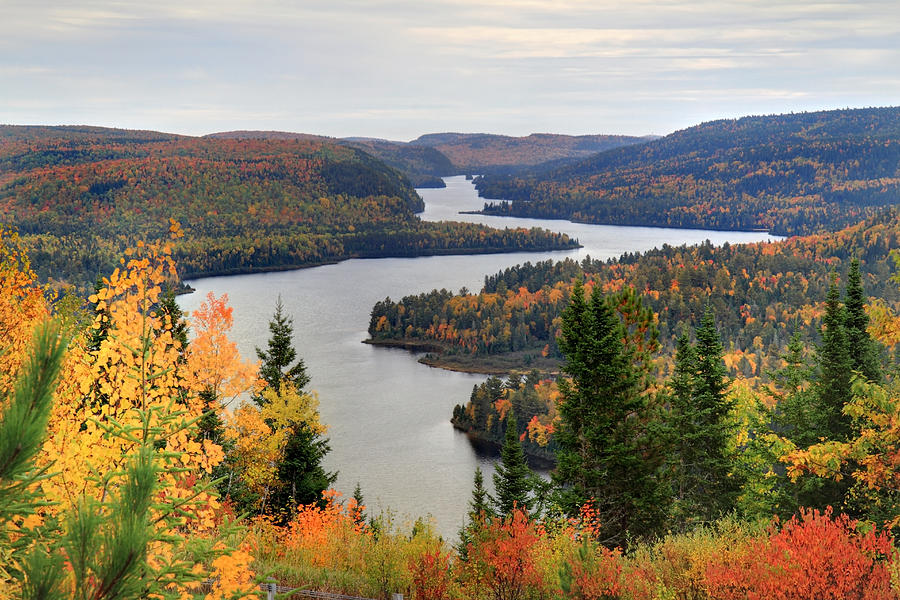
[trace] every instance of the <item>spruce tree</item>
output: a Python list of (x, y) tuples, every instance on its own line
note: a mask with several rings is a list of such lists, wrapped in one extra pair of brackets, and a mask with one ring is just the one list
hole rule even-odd
[(734, 405), (726, 393), (728, 381), (722, 356), (723, 350), (711, 308), (708, 304), (695, 334), (697, 341), (694, 351), (696, 366), (696, 378), (694, 387), (693, 402), (690, 412), (693, 422), (693, 435), (689, 442), (695, 445), (696, 459), (689, 462), (687, 466), (693, 477), (693, 489), (688, 493), (694, 516), (704, 521), (712, 521), (724, 513), (734, 509), (740, 489), (741, 483), (733, 472), (733, 460), (728, 447), (734, 430), (728, 416)]
[[(275, 312), (269, 323), (270, 336), (266, 352), (256, 347), (257, 356), (261, 362), (260, 371), (260, 376), (270, 388), (277, 390), (283, 380), (291, 383), (298, 391), (303, 389), (309, 382), (309, 377), (306, 372), (304, 361), (297, 358), (297, 353), (293, 345), (293, 319), (284, 314), (282, 301), (280, 295), (276, 302)], [(264, 401), (258, 397), (254, 399), (259, 405)]]
[(366, 515), (362, 507), (366, 506), (360, 483), (357, 481), (352, 497), (356, 504), (357, 510), (355, 517), (356, 522), (360, 524), (365, 523), (366, 519)]
[(846, 313), (846, 320), (845, 324), (848, 346), (848, 350), (852, 369), (860, 373), (870, 381), (879, 383), (882, 379), (881, 361), (880, 357), (881, 350), (877, 342), (871, 338), (867, 330), (869, 319), (865, 311), (866, 296), (862, 287), (859, 258), (854, 258), (851, 262), (849, 270), (844, 305)]
[[(293, 514), (299, 504), (317, 504), (324, 507), (323, 493), (336, 479), (337, 473), (327, 472), (320, 463), (330, 449), (328, 441), (303, 423), (296, 423), (290, 426), (280, 460), (276, 465), (277, 486), (268, 499), (267, 512), (287, 521)], [(303, 360), (299, 358), (293, 344), (293, 319), (285, 314), (280, 296), (276, 302), (275, 312), (269, 323), (270, 336), (266, 351), (256, 348), (257, 355), (261, 361), (259, 375), (269, 389), (280, 391), (284, 385), (292, 386), (299, 393), (309, 382)], [(260, 406), (266, 402), (261, 394), (253, 398)]]
[(592, 502), (603, 525), (602, 542), (612, 546), (624, 543), (627, 531), (636, 536), (650, 535), (658, 530), (662, 522), (664, 506), (656, 468), (646, 457), (646, 438), (647, 396), (641, 385), (647, 378), (634, 363), (635, 350), (624, 347), (625, 330), (613, 307), (605, 300), (598, 285), (594, 287), (589, 302), (585, 300), (583, 282), (577, 280), (569, 304), (562, 314), (561, 335), (557, 342), (566, 359), (562, 370), (571, 379), (559, 378), (558, 384), (562, 400), (559, 411), (561, 420), (557, 435), (559, 447), (557, 468), (552, 478), (558, 487), (558, 502), (565, 512), (574, 516), (585, 503)]
[[(815, 383), (809, 391), (798, 389), (797, 393), (788, 396), (780, 413), (786, 424), (785, 435), (799, 447), (803, 448), (821, 441), (845, 441), (851, 433), (851, 419), (843, 413), (843, 408), (852, 397), (851, 384), (853, 375), (849, 339), (847, 333), (847, 311), (840, 301), (836, 275), (832, 273), (832, 279), (826, 298), (826, 310), (822, 319), (821, 342), (816, 351), (813, 378)], [(848, 491), (853, 483), (848, 477), (838, 480), (803, 474), (793, 485), (793, 497), (797, 505), (822, 510), (829, 506), (837, 510), (844, 509)]]
[(816, 356), (818, 376), (816, 387), (816, 405), (814, 413), (818, 416), (814, 428), (816, 437), (834, 441), (846, 441), (851, 429), (850, 417), (843, 414), (843, 408), (851, 398), (852, 364), (846, 327), (846, 312), (840, 301), (836, 277), (833, 273), (826, 300), (826, 311), (822, 321), (822, 341)]
[(171, 327), (170, 331), (172, 336), (180, 345), (182, 349), (187, 348), (189, 343), (188, 334), (189, 328), (183, 312), (177, 302), (175, 289), (170, 286), (160, 300), (160, 313), (165, 316)]
[(735, 508), (740, 482), (735, 472), (729, 444), (733, 431), (728, 415), (733, 405), (725, 392), (727, 385), (726, 370), (722, 358), (723, 350), (711, 308), (707, 305), (696, 333), (697, 345), (691, 346), (687, 331), (681, 335), (677, 344), (675, 370), (669, 384), (670, 413), (669, 424), (672, 442), (671, 462), (673, 468), (674, 518), (680, 527), (689, 528), (694, 524), (713, 521), (721, 515)]
[(465, 523), (458, 532), (459, 541), (456, 547), (457, 552), (463, 561), (467, 560), (468, 547), (473, 538), (475, 532), (483, 529), (483, 525), (494, 517), (491, 506), (490, 497), (484, 486), (484, 480), (483, 473), (480, 467), (476, 467), (474, 475), (473, 490)]
[(301, 423), (293, 426), (287, 438), (281, 460), (277, 463), (276, 474), (279, 484), (270, 496), (268, 512), (288, 522), (299, 504), (316, 504), (324, 508), (322, 492), (329, 488), (336, 478), (338, 473), (328, 472), (322, 467), (321, 462), (330, 449), (327, 441)]
[(671, 464), (671, 482), (674, 499), (674, 520), (679, 523), (686, 523), (690, 510), (688, 497), (693, 485), (693, 480), (686, 466), (694, 464), (696, 459), (694, 455), (698, 449), (692, 443), (695, 431), (695, 424), (693, 416), (694, 400), (694, 390), (696, 374), (696, 357), (688, 332), (684, 331), (677, 340), (674, 370), (668, 385), (669, 412), (667, 433), (671, 442), (671, 450), (669, 460)]
[(497, 464), (495, 473), (493, 477), (495, 492), (493, 503), (497, 514), (502, 517), (508, 516), (517, 508), (528, 512), (531, 504), (529, 496), (531, 489), (531, 479), (533, 475), (526, 462), (519, 437), (516, 418), (511, 408), (507, 414), (505, 440), (501, 452), (501, 461)]

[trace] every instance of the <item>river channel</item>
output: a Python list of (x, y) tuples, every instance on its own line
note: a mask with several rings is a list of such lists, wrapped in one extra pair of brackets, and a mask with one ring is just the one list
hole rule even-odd
[(730, 232), (576, 224), (566, 221), (525, 219), (457, 214), (462, 210), (479, 209), (483, 203), (470, 182), (461, 177), (451, 177), (444, 189), (420, 189), (426, 208), (420, 216), (426, 220), (464, 220), (499, 227), (539, 226), (569, 234), (585, 247), (572, 251), (408, 258), (356, 259), (319, 267), (291, 271), (199, 279), (188, 282), (197, 292), (178, 297), (184, 311), (194, 311), (210, 290), (217, 295), (227, 293), (234, 310), (232, 337), (245, 359), (255, 358), (254, 347), (265, 347), (269, 335), (267, 324), (279, 294), (287, 313), (293, 316), (296, 348), (305, 361), (312, 388), (319, 393), (321, 418), (328, 426), (331, 451), (324, 462), (328, 469), (340, 471), (335, 487), (348, 497), (359, 482), (371, 514), (389, 508), (400, 523), (430, 514), (439, 532), (452, 539), (465, 518), (475, 466), (480, 465), (489, 484), (495, 457), (476, 450), (465, 435), (454, 430), (449, 421), (454, 404), (466, 402), (473, 386), (483, 381), (485, 376), (445, 371), (418, 364), (413, 353), (363, 344), (373, 303), (388, 296), (396, 298), (437, 288), (480, 290), (485, 276), (526, 261), (591, 257), (604, 259), (668, 244), (696, 244), (708, 239), (716, 245), (778, 239), (761, 232)]

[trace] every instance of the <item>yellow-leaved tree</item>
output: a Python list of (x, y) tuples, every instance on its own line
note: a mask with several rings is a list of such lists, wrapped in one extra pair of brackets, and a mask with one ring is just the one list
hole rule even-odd
[(268, 386), (261, 391), (262, 406), (246, 403), (228, 415), (226, 422), (225, 436), (233, 442), (233, 470), (229, 477), (240, 476), (249, 493), (246, 508), (256, 513), (266, 512), (272, 494), (287, 483), (279, 479), (278, 466), (282, 460), (290, 439), (298, 430), (312, 438), (322, 435), (328, 430), (320, 421), (318, 410), (319, 401), (315, 393), (299, 391), (291, 382), (282, 381), (277, 391)]
[[(91, 327), (69, 341), (47, 421), (46, 436), (28, 467), (34, 476), (28, 488), (37, 508), (22, 518), (9, 519), (21, 532), (7, 537), (15, 555), (0, 597), (127, 598), (237, 598), (255, 595), (250, 556), (240, 547), (241, 529), (224, 514), (208, 473), (224, 459), (221, 446), (197, 434), (205, 408), (200, 392), (209, 384), (203, 371), (184, 358), (182, 344), (173, 333), (171, 318), (159, 308), (164, 285), (176, 276), (169, 245), (141, 243), (90, 299), (97, 309)], [(28, 339), (35, 320), (18, 319), (12, 310), (12, 318), (0, 313), (1, 326), (16, 330), (8, 339)], [(19, 297), (31, 298), (24, 284), (2, 288)], [(10, 306), (16, 301), (2, 298), (0, 304)], [(181, 232), (173, 222), (171, 232), (175, 237)], [(32, 355), (47, 351), (38, 344)], [(196, 348), (198, 356), (209, 349)]]

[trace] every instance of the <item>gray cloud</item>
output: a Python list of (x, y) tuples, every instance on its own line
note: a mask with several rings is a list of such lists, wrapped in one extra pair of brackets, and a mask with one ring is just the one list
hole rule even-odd
[(769, 0), (706, 1), (642, 0), (615, 2), (608, 0), (300, 0), (4, 0), (0, 27), (0, 123), (82, 123), (147, 128), (197, 134), (226, 129), (281, 129), (339, 136), (360, 134), (406, 140), (425, 132), (447, 130), (525, 134), (535, 131), (574, 133), (663, 133), (704, 120), (741, 115), (841, 107), (896, 104), (900, 93), (900, 14), (894, 1), (824, 2)]

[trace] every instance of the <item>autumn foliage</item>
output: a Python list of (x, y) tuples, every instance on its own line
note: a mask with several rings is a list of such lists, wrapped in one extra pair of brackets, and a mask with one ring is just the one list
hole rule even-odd
[(888, 600), (898, 597), (891, 587), (890, 565), (895, 557), (892, 539), (887, 533), (872, 529), (865, 533), (858, 532), (859, 524), (843, 514), (833, 518), (830, 510), (823, 513), (812, 510), (802, 512), (779, 529), (774, 529), (768, 537), (732, 551), (728, 551), (707, 565), (706, 576), (710, 597), (723, 600), (804, 600), (812, 598), (824, 600)]
[[(209, 472), (224, 458), (221, 446), (196, 436), (196, 423), (206, 410), (199, 393), (209, 384), (204, 374), (182, 358), (185, 349), (173, 333), (174, 322), (159, 308), (164, 286), (176, 276), (169, 245), (140, 243), (90, 298), (95, 313), (87, 329), (73, 331), (59, 377), (45, 440), (36, 458), (36, 469), (49, 475), (38, 478), (31, 492), (42, 500), (28, 520), (29, 531), (50, 558), (39, 577), (53, 582), (62, 597), (106, 597), (110, 590), (137, 586), (150, 596), (217, 599), (245, 597), (255, 590), (251, 556), (239, 549), (239, 530), (223, 510), (209, 480)], [(7, 309), (0, 317), (11, 351), (4, 353), (9, 376), (17, 374), (24, 359), (24, 341), (39, 320), (54, 312), (41, 287), (37, 286), (12, 237), (6, 245), (0, 306)], [(139, 576), (128, 583), (117, 582), (105, 569), (128, 548), (125, 544), (135, 544), (127, 551), (141, 558), (125, 565)], [(200, 344), (194, 351), (202, 364), (210, 364), (209, 349)], [(0, 596), (16, 595), (19, 586), (7, 581)], [(211, 575), (216, 578), (209, 593), (201, 591), (200, 583)], [(26, 563), (13, 563), (5, 566), (29, 574)], [(17, 580), (27, 588), (39, 582), (26, 576)], [(180, 228), (173, 224), (170, 232), (177, 237)], [(92, 555), (78, 553), (90, 547)], [(71, 567), (57, 571), (65, 563)]]

